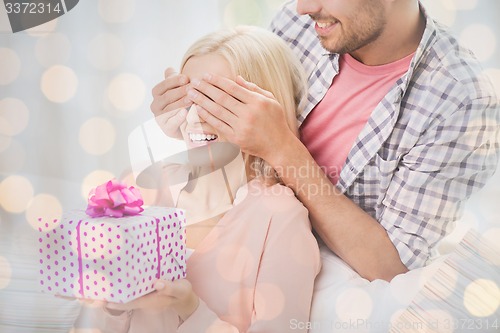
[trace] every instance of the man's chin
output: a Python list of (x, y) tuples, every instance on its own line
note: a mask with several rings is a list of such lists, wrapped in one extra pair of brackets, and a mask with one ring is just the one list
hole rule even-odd
[(331, 53), (335, 53), (340, 54), (346, 53), (344, 49), (345, 48), (339, 47), (336, 45), (331, 45), (334, 44), (330, 41), (329, 41), (327, 37), (322, 37), (318, 36), (320, 43), (324, 49)]

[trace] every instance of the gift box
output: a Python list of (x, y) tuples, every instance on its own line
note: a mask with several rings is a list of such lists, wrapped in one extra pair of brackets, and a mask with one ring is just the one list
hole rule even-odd
[(41, 236), (39, 240), (40, 285), (43, 292), (57, 295), (122, 303), (130, 301), (155, 290), (153, 286), (157, 279), (172, 280), (185, 278), (185, 216), (183, 210), (174, 208), (148, 207), (138, 215), (118, 217), (103, 216), (91, 218), (85, 211), (76, 210), (65, 213), (61, 220), (47, 221), (39, 219)]

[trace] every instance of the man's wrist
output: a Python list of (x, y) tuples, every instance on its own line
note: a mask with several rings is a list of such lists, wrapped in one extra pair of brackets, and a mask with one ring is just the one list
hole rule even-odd
[(293, 190), (298, 197), (300, 189), (309, 188), (303, 185), (315, 180), (314, 177), (318, 177), (320, 170), (316, 170), (318, 167), (316, 163), (308, 150), (300, 140), (299, 138), (292, 134), (288, 140), (284, 141), (278, 150), (267, 162), (273, 167), (277, 174), (286, 186)]
[(281, 146), (269, 151), (266, 155), (268, 156), (263, 156), (263, 159), (273, 167), (276, 171), (283, 170), (288, 166), (292, 165), (291, 160), (296, 157), (298, 152), (304, 149), (307, 151), (307, 149), (300, 140), (300, 139), (291, 132), (281, 141)]

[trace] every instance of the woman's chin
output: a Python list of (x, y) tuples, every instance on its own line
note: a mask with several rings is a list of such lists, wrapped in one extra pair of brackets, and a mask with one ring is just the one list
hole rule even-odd
[(205, 142), (201, 144), (197, 142), (193, 142), (193, 145), (188, 146), (188, 151), (189, 162), (192, 166), (199, 167), (207, 166), (213, 169), (217, 169), (225, 166), (233, 161), (236, 157), (240, 155), (240, 151), (239, 147), (228, 142), (221, 142), (217, 140), (214, 140), (209, 142)]
[(186, 144), (189, 149), (193, 148), (202, 147), (208, 146), (214, 143), (218, 142), (218, 140), (204, 141), (205, 140), (198, 141), (194, 141), (188, 140), (186, 143)]

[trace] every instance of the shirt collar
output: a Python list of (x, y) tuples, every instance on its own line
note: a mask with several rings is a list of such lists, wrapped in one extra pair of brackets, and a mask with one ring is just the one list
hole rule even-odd
[(415, 69), (422, 61), (425, 57), (436, 40), (437, 29), (436, 22), (428, 15), (427, 11), (419, 0), (419, 5), (421, 13), (423, 14), (426, 20), (426, 25), (420, 42), (415, 52), (415, 54), (410, 64), (409, 70), (403, 79), (401, 87), (404, 93), (408, 87), (410, 79), (413, 75)]

